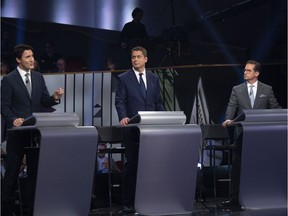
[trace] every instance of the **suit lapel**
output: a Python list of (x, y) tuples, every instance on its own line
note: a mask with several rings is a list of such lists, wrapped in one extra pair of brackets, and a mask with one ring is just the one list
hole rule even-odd
[(251, 110), (252, 108), (249, 95), (248, 93), (247, 84), (245, 81), (242, 85), (242, 91), (245, 98), (246, 104), (247, 102), (247, 108), (248, 106)]
[[(145, 98), (142, 93), (141, 90), (138, 80), (133, 70), (130, 70), (130, 78), (133, 84), (143, 99), (145, 100)], [(147, 77), (147, 74), (146, 75)]]
[(31, 82), (32, 86), (31, 93), (31, 99), (33, 97), (34, 93), (33, 94), (34, 90), (35, 89), (39, 89), (41, 88), (36, 85), (40, 82), (37, 82), (37, 80), (33, 71), (31, 71)]
[(262, 83), (258, 81), (257, 91), (256, 94), (254, 104), (254, 108), (257, 107), (258, 102), (261, 94), (263, 91), (263, 87)]
[(151, 73), (148, 72), (150, 71), (146, 71), (146, 79), (147, 91), (146, 96), (147, 94), (146, 98), (149, 102), (149, 97), (151, 94), (151, 89), (152, 85), (151, 87), (152, 84)]
[(15, 76), (16, 74), (15, 79), (18, 84), (18, 85), (29, 99), (31, 99), (28, 91), (24, 83), (19, 71), (17, 70), (16, 69), (17, 73), (15, 74)]

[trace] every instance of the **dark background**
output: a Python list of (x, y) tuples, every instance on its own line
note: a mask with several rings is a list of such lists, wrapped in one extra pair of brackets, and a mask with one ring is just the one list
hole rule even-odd
[[(144, 1), (135, 1), (131, 8), (139, 6), (145, 10), (143, 22), (146, 26), (150, 39), (149, 58), (148, 67), (153, 68), (163, 66), (188, 66), (207, 65), (207, 67), (189, 67), (182, 69), (177, 69), (178, 75), (175, 79), (175, 92), (181, 108), (189, 118), (191, 111), (196, 88), (199, 76), (202, 80), (211, 120), (215, 123), (222, 122), (232, 87), (243, 82), (242, 68), (245, 62), (250, 59), (258, 60), (263, 65), (263, 72), (260, 76), (260, 81), (273, 86), (274, 92), (279, 102), (283, 107), (287, 109), (287, 0), (220, 0), (214, 1), (208, 0), (158, 1)], [(7, 30), (11, 36), (7, 41), (11, 49), (18, 43), (27, 43), (34, 47), (36, 60), (44, 51), (46, 41), (53, 41), (58, 51), (67, 59), (69, 71), (91, 71), (107, 69), (107, 59), (110, 58), (119, 70), (124, 70), (130, 67), (126, 54), (120, 47), (118, 39), (120, 31), (124, 23), (120, 15), (124, 2), (113, 10), (104, 12), (105, 1), (100, 8), (95, 2), (92, 10), (88, 10), (92, 1), (88, 0), (76, 3), (74, 17), (70, 23), (58, 22), (55, 18), (59, 8), (65, 1), (44, 1), (40, 4), (32, 0), (26, 0), (21, 3), (26, 5), (16, 5), (17, 1), (1, 1), (1, 31)], [(100, 28), (104, 21), (111, 17), (120, 23), (115, 28), (107, 29)], [(63, 21), (68, 11), (74, 9), (65, 7), (60, 17)], [(10, 63), (13, 69), (13, 57)], [(223, 63), (223, 67), (216, 66)], [(3, 44), (3, 36), (0, 43)]]
[[(287, 63), (287, 0), (219, 0), (215, 1), (207, 0), (183, 0), (179, 1), (169, 0), (150, 1), (142, 0), (131, 0), (131, 5), (112, 1), (99, 1), (85, 0), (80, 2), (75, 0), (65, 1), (41, 1), (40, 6), (37, 0), (23, 0), (21, 5), (15, 0), (1, 1), (1, 30), (9, 30), (11, 44), (16, 44), (24, 42), (31, 44), (36, 50), (36, 55), (44, 51), (45, 42), (49, 40), (54, 42), (58, 51), (66, 58), (81, 58), (84, 62), (87, 70), (98, 70), (105, 69), (107, 57), (112, 57), (117, 63), (117, 68), (125, 68), (131, 65), (123, 63), (123, 54), (118, 42), (119, 32), (122, 28), (125, 20), (131, 21), (131, 11), (125, 12), (125, 6), (132, 8), (139, 6), (145, 10), (143, 20), (151, 40), (149, 53), (150, 59), (149, 66), (154, 67), (170, 64), (176, 65), (220, 63), (229, 64), (241, 64), (250, 59), (255, 59), (262, 63), (281, 62)], [(163, 57), (167, 54), (167, 47), (171, 50), (173, 61), (163, 61)], [(109, 21), (116, 25), (105, 29), (99, 27)], [(110, 10), (104, 8), (111, 4)], [(95, 3), (91, 6), (91, 2)]]

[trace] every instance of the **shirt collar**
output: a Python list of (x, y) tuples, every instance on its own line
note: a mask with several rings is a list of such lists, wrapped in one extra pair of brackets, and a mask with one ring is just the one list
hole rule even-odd
[(135, 69), (134, 67), (132, 68), (134, 72), (136, 75), (137, 76), (139, 76), (140, 73), (143, 73), (143, 76), (146, 76), (146, 69), (143, 69), (145, 70), (141, 72), (136, 70)]
[(255, 89), (256, 88), (258, 87), (258, 79), (255, 83), (251, 84), (247, 82), (247, 86), (249, 89), (251, 85), (253, 85)]
[[(25, 75), (27, 72), (23, 70), (18, 66), (17, 65), (17, 69), (22, 77), (25, 76)], [(31, 70), (30, 70), (28, 72), (31, 76)]]

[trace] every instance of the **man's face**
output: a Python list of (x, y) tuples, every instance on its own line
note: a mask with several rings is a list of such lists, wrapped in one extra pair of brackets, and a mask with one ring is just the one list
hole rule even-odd
[(18, 61), (19, 66), (22, 70), (27, 71), (34, 69), (34, 56), (32, 50), (25, 50), (23, 53), (21, 58), (16, 58), (17, 63)]
[(59, 70), (65, 70), (65, 66), (66, 66), (64, 61), (62, 60), (58, 60), (57, 62), (57, 66)]
[(143, 71), (145, 67), (146, 61), (147, 63), (148, 58), (143, 55), (142, 51), (133, 51), (131, 55), (131, 61), (134, 68), (138, 71)]
[(143, 13), (141, 12), (139, 12), (135, 14), (134, 20), (137, 20), (135, 21), (140, 22), (143, 16)]
[(104, 150), (107, 148), (103, 145), (99, 145), (98, 148), (98, 154), (97, 154), (99, 158), (104, 158), (105, 154)]
[(254, 64), (247, 64), (245, 65), (244, 74), (244, 80), (249, 81), (247, 82), (252, 82), (252, 83), (256, 81), (258, 79), (259, 73), (259, 72), (254, 70), (255, 66)]

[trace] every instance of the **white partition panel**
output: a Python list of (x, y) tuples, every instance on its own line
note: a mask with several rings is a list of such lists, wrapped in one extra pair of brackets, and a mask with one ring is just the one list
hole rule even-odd
[(111, 92), (111, 73), (80, 73), (74, 74), (48, 74), (44, 75), (44, 76), (48, 89), (51, 95), (57, 88), (61, 87), (65, 88), (65, 93), (60, 104), (54, 107), (56, 110), (56, 112), (62, 112), (75, 113), (79, 116), (80, 120), (80, 125), (89, 126), (89, 125), (100, 126), (108, 126), (113, 124), (114, 120), (115, 112), (114, 99)]
[[(48, 90), (51, 96), (54, 92), (54, 91), (60, 87), (64, 88), (65, 84), (65, 75), (63, 74), (55, 75), (44, 75), (44, 77)], [(53, 107), (54, 108), (56, 109), (56, 112), (64, 112), (64, 104), (63, 102)]]
[(111, 115), (112, 121), (112, 125), (119, 125), (119, 121), (117, 111), (115, 105), (115, 97), (116, 93), (114, 92), (112, 92), (112, 107), (111, 105), (112, 109), (111, 107), (112, 111), (112, 117)]
[(88, 73), (90, 74), (85, 74), (84, 81), (84, 97), (83, 101), (84, 107), (83, 117), (83, 125), (87, 126), (89, 125), (93, 125), (93, 91), (96, 89), (93, 89), (93, 74), (92, 74)]
[[(65, 96), (66, 100), (65, 101), (65, 111), (71, 113), (71, 112), (75, 112), (73, 104), (74, 103), (74, 99), (73, 92), (75, 87), (74, 84), (74, 74), (67, 74), (66, 77), (66, 81)], [(79, 113), (77, 113), (79, 117), (80, 117)]]
[(102, 126), (107, 126), (111, 125), (111, 104), (112, 100), (111, 91), (111, 73), (104, 73), (103, 76), (103, 93), (102, 98), (103, 96), (102, 105)]
[(83, 74), (76, 74), (75, 79), (75, 99), (74, 97), (75, 103), (75, 112), (79, 114), (80, 118), (80, 124), (83, 125), (83, 92)]
[(94, 93), (93, 110), (93, 125), (97, 126), (101, 126), (102, 124), (102, 87), (102, 80), (103, 74), (101, 73), (95, 73), (94, 76)]

